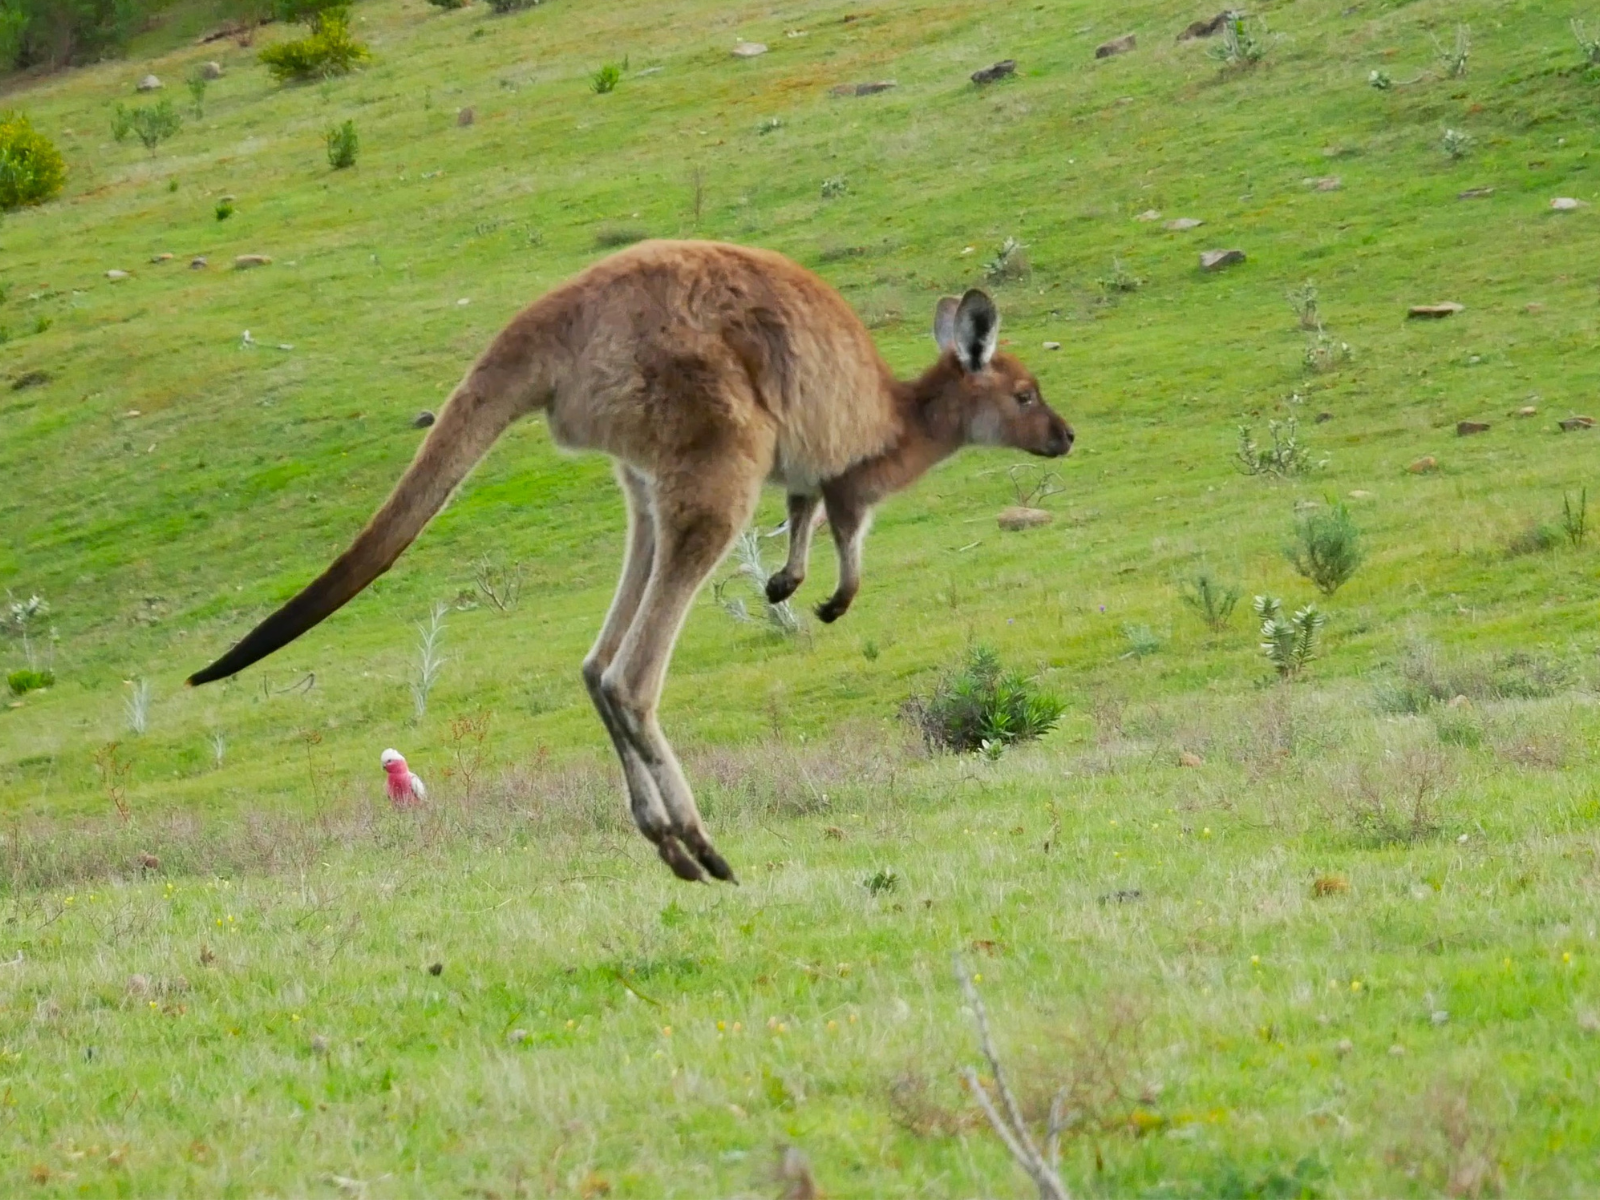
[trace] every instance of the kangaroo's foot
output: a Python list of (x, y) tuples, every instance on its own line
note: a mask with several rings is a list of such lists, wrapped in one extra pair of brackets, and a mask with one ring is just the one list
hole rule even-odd
[(771, 575), (765, 584), (765, 593), (768, 603), (776, 605), (791, 597), (802, 583), (803, 577), (792, 575), (785, 567)]
[(690, 882), (704, 882), (704, 873), (699, 865), (691, 858), (682, 845), (673, 835), (667, 834), (656, 844), (659, 855), (679, 879)]
[(730, 865), (714, 848), (703, 830), (692, 830), (680, 835), (682, 840), (705, 870), (718, 880), (738, 885), (738, 880)]
[(818, 605), (815, 611), (818, 618), (825, 623), (832, 623), (842, 616), (849, 608), (853, 599), (852, 596), (836, 593), (827, 600)]

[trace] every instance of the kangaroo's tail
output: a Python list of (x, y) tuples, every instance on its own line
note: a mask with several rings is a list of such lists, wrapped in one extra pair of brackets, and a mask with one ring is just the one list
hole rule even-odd
[(531, 408), (516, 388), (475, 386), (483, 376), (469, 376), (447, 403), (396, 488), (348, 549), (306, 588), (263, 621), (219, 659), (190, 677), (187, 683), (197, 685), (229, 677), (290, 642), (336, 611), (388, 569), (445, 503), (451, 493), (510, 423)]

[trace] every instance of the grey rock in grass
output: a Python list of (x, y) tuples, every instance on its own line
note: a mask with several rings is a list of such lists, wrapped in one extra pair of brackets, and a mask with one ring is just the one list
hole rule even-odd
[(208, 260), (203, 256), (195, 256), (189, 265), (192, 270), (204, 269), (208, 267)]
[(897, 87), (897, 81), (891, 80), (836, 85), (830, 89), (830, 94), (837, 97), (864, 96), (880, 93)]
[(1488, 432), (1491, 427), (1489, 423), (1476, 421), (1462, 420), (1457, 423), (1456, 430), (1458, 436), (1468, 436)]
[(1095, 51), (1095, 59), (1102, 59), (1128, 52), (1136, 48), (1137, 43), (1135, 34), (1130, 33), (1110, 40), (1098, 46)]
[(1322, 424), (1333, 419), (1333, 414), (1329, 411), (1324, 410), (1317, 413), (1314, 419), (1314, 424)]
[(1214, 36), (1222, 30), (1229, 15), (1229, 10), (1225, 10), (1208, 20), (1196, 20), (1184, 29), (1177, 37), (1178, 42)]
[(244, 270), (271, 264), (273, 260), (270, 256), (262, 254), (246, 254), (237, 256), (234, 261), (235, 270)]
[(221, 78), (224, 73), (222, 66), (218, 63), (214, 61), (209, 61), (202, 64), (200, 71), (201, 76), (208, 81), (213, 81)]
[(153, 264), (162, 264), (173, 260), (174, 256), (172, 253), (161, 253), (152, 257), (149, 261)]
[(1053, 514), (1046, 510), (1020, 506), (1011, 506), (1001, 511), (997, 519), (1000, 528), (1009, 531), (1021, 531), (1047, 525), (1053, 521)]
[(149, 92), (161, 89), (163, 85), (161, 80), (153, 74), (148, 74), (136, 83), (136, 91), (141, 92)]
[(421, 410), (413, 419), (411, 423), (413, 428), (426, 428), (432, 426), (436, 420), (435, 414), (428, 410)]
[(1451, 301), (1447, 301), (1432, 304), (1414, 305), (1408, 309), (1408, 319), (1443, 319), (1465, 310), (1464, 305)]
[(1043, 341), (1042, 348), (1048, 351), (1058, 351), (1061, 347), (1061, 343), (1057, 341)]
[(1528, 418), (1536, 415), (1538, 411), (1537, 407), (1532, 405), (1525, 405), (1511, 411), (1508, 415), (1520, 418)]
[(475, 120), (475, 109), (469, 106), (458, 110), (456, 123), (458, 127), (467, 127), (473, 125)]
[(1209, 272), (1219, 270), (1230, 265), (1246, 261), (1246, 254), (1240, 249), (1216, 249), (1200, 252), (1200, 263), (1201, 269)]
[(1166, 222), (1164, 227), (1168, 230), (1178, 232), (1191, 230), (1199, 227), (1204, 224), (1203, 220), (1192, 218), (1178, 218)]
[(1162, 214), (1159, 210), (1152, 209), (1148, 209), (1136, 215), (1134, 219), (1145, 222), (1152, 222), (1160, 219)]
[(1328, 192), (1340, 190), (1342, 186), (1342, 179), (1338, 176), (1325, 176), (1321, 177), (1307, 177), (1302, 181), (1305, 186), (1319, 192)]
[(749, 42), (739, 42), (732, 49), (731, 53), (735, 57), (749, 59), (768, 53), (768, 48), (765, 44)]
[(1553, 211), (1572, 211), (1585, 206), (1585, 202), (1572, 197), (1558, 197), (1551, 200), (1550, 207)]
[(116, 269), (112, 269), (105, 272), (107, 279), (114, 282), (125, 280), (130, 278), (130, 273), (124, 270)]
[(1559, 426), (1563, 432), (1574, 432), (1590, 428), (1595, 425), (1595, 419), (1588, 416), (1581, 415), (1564, 419), (1558, 422)]
[(980, 86), (989, 84), (1013, 75), (1016, 69), (1016, 60), (1008, 59), (993, 64), (972, 73), (970, 77), (973, 83)]
[(1480, 187), (1467, 189), (1458, 193), (1458, 199), (1465, 200), (1486, 198), (1490, 196), (1494, 193), (1495, 189), (1492, 187)]

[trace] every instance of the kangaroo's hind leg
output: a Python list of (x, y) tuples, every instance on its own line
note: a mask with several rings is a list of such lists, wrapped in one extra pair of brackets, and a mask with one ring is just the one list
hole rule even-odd
[[(719, 446), (680, 464), (671, 477), (656, 479), (652, 491), (656, 530), (655, 562), (637, 612), (616, 655), (601, 677), (601, 690), (651, 776), (672, 823), (672, 832), (705, 870), (718, 879), (736, 882), (732, 869), (711, 844), (681, 766), (658, 721), (658, 703), (673, 646), (693, 598), (751, 516), (771, 451), (761, 447)], [(668, 857), (671, 838), (658, 843), (662, 856), (682, 876), (680, 865)]]
[(820, 501), (820, 496), (791, 493), (787, 497), (787, 527), (789, 535), (789, 549), (786, 564), (766, 581), (765, 593), (769, 603), (778, 604), (787, 599), (796, 591), (805, 578), (812, 539), (815, 528), (814, 518)]
[(663, 858), (681, 877), (691, 880), (703, 879), (703, 872), (673, 839), (671, 820), (651, 775), (600, 685), (605, 669), (611, 665), (636, 614), (650, 576), (655, 553), (655, 521), (648, 480), (634, 468), (619, 463), (616, 473), (628, 504), (628, 540), (620, 581), (599, 635), (583, 663), (582, 674), (593, 703), (611, 737), (623, 769), (632, 815), (642, 834), (659, 848)]

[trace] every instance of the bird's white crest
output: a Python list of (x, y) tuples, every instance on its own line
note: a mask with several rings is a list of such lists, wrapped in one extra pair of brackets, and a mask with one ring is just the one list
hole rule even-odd
[(385, 767), (396, 761), (403, 761), (402, 757), (397, 750), (390, 748), (384, 750), (380, 757), (380, 764)]

